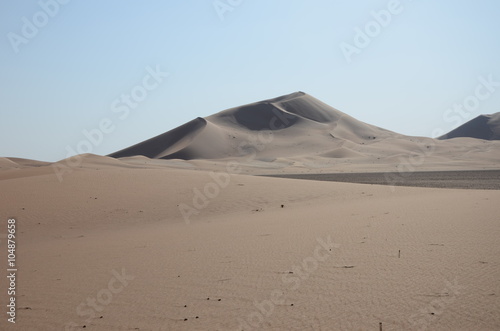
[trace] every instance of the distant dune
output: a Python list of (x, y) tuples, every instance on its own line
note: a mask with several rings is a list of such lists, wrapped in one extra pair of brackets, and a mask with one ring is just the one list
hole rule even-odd
[[(152, 159), (167, 160), (175, 159), (178, 167), (184, 161), (187, 167), (196, 167), (200, 169), (221, 169), (228, 160), (238, 161), (250, 174), (295, 173), (325, 171), (333, 172), (415, 170), (480, 169), (497, 168), (500, 163), (500, 145), (498, 141), (487, 142), (470, 138), (499, 139), (500, 118), (499, 114), (482, 116), (449, 133), (446, 138), (461, 137), (452, 140), (407, 136), (362, 122), (334, 108), (303, 92), (302, 91), (225, 110), (205, 118), (198, 118), (163, 134), (109, 155), (115, 158), (124, 158), (142, 156)], [(460, 129), (459, 134), (452, 133)]]
[(437, 139), (448, 139), (460, 137), (467, 137), (488, 140), (500, 140), (500, 112), (490, 115), (481, 115), (471, 120), (446, 134)]
[(18, 158), (14, 158), (0, 157), (0, 169), (17, 169), (29, 167), (38, 167), (45, 166), (51, 164), (48, 162), (38, 161), (34, 160)]
[[(215, 159), (227, 157), (239, 157), (255, 152), (264, 158), (270, 154), (274, 157), (306, 155), (313, 153), (327, 153), (336, 150), (347, 142), (353, 144), (366, 144), (385, 138), (395, 138), (401, 135), (359, 121), (303, 92), (298, 92), (226, 110), (205, 118), (198, 118), (166, 133), (109, 155), (116, 158), (141, 155), (151, 158), (174, 159)], [(265, 152), (258, 149), (256, 145), (268, 145)], [(262, 136), (256, 141), (258, 134)]]

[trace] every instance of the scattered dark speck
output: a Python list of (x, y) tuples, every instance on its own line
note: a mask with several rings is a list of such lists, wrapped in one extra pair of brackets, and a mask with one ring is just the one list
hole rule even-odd
[(198, 316), (194, 317), (197, 319), (200, 317)]
[(218, 301), (221, 301), (221, 299), (218, 299)]
[(207, 299), (208, 300), (210, 300), (209, 296)]
[(187, 307), (187, 305), (184, 305), (184, 307)]
[(284, 205), (282, 203), (281, 208), (284, 208)]
[(189, 319), (185, 318), (184, 317), (184, 321), (187, 321)]
[(294, 306), (293, 302), (291, 305), (292, 306)]

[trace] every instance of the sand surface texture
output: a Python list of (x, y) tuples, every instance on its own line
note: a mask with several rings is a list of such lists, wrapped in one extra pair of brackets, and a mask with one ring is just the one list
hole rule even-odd
[[(62, 182), (44, 166), (3, 172), (0, 182), (1, 196), (0, 209), (4, 218), (15, 217), (18, 223), (18, 267), (17, 324), (11, 327), (4, 319), (0, 323), (2, 329), (43, 330), (81, 329), (100, 330), (376, 330), (382, 321), (384, 330), (492, 330), (500, 328), (500, 226), (499, 211), (500, 191), (398, 187), (272, 178), (153, 167), (135, 168), (104, 157), (88, 156), (82, 167), (67, 175)], [(0, 297), (3, 308), (7, 304), (5, 295)], [(180, 206), (193, 213), (183, 215)]]

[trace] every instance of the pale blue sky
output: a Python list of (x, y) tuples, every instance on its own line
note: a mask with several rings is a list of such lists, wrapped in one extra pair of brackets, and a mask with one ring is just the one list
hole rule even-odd
[[(500, 82), (500, 2), (493, 0), (466, 1), (462, 0), (401, 0), (389, 23), (379, 31), (373, 30), (370, 44), (352, 56), (349, 64), (341, 51), (342, 42), (354, 45), (355, 27), (376, 26), (371, 11), (386, 10), (392, 1), (276, 0), (222, 0), (236, 5), (220, 19), (212, 0), (144, 1), (116, 0), (112, 1), (74, 0), (56, 8), (51, 4), (52, 16), (41, 13), (41, 3), (52, 3), (57, 0), (27, 1), (0, 0), (0, 99), (1, 105), (0, 140), (0, 156), (19, 157), (53, 161), (67, 157), (86, 138), (82, 131), (96, 129), (104, 118), (108, 118), (115, 129), (92, 147), (92, 154), (107, 154), (162, 133), (199, 116), (206, 116), (231, 107), (301, 90), (360, 120), (408, 135), (431, 136), (434, 129), (448, 131), (461, 122), (480, 114), (500, 111), (500, 87), (496, 87), (466, 114), (446, 112), (448, 108), (474, 94), (481, 76)], [(170, 74), (123, 119), (113, 110), (113, 102), (123, 94), (130, 94), (133, 88), (141, 85), (149, 67), (158, 67)], [(31, 24), (37, 19), (40, 26), (36, 35), (29, 35), (23, 17)]]

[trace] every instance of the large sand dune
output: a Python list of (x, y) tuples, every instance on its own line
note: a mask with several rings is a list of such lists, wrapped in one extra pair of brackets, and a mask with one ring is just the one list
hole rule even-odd
[[(140, 156), (156, 159), (171, 159), (184, 160), (190, 167), (222, 169), (229, 160), (240, 162), (248, 173), (285, 173), (316, 172), (320, 169), (325, 172), (354, 171), (399, 171), (398, 167), (408, 170), (487, 169), (496, 169), (500, 163), (500, 142), (475, 139), (470, 133), (459, 139), (445, 140), (407, 136), (386, 130), (360, 121), (302, 92), (291, 94), (225, 110), (205, 118), (199, 118), (166, 133), (110, 155), (116, 158)], [(488, 117), (488, 129), (493, 131), (498, 120), (496, 115)], [(464, 127), (474, 127), (475, 132), (481, 132), (485, 127), (469, 124)]]
[(257, 151), (257, 157), (265, 157), (271, 154), (276, 157), (305, 155), (327, 151), (348, 142), (358, 144), (371, 143), (384, 138), (401, 136), (395, 133), (363, 123), (337, 110), (302, 92), (292, 94), (226, 110), (203, 119), (199, 118), (157, 137), (110, 155), (116, 157), (142, 155), (152, 158), (177, 159), (215, 159), (225, 157), (241, 157), (254, 152), (257, 146), (250, 146), (254, 140), (258, 144), (266, 144), (266, 151)]

